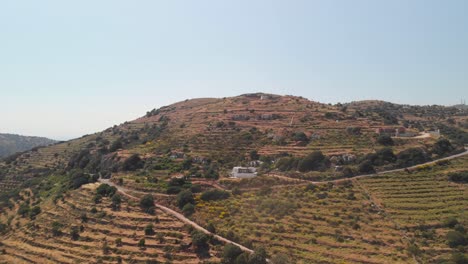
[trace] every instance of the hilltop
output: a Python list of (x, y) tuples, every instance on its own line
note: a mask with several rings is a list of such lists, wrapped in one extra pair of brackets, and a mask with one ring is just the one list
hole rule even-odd
[[(468, 112), (454, 107), (401, 105), (380, 101), (365, 101), (337, 104), (324, 104), (301, 97), (254, 93), (234, 97), (189, 99), (149, 111), (138, 119), (111, 127), (101, 132), (10, 156), (0, 161), (0, 208), (5, 212), (0, 218), (0, 227), (6, 238), (3, 247), (6, 261), (22, 259), (17, 255), (25, 255), (25, 263), (37, 256), (43, 262), (79, 261), (88, 258), (98, 262), (135, 261), (171, 261), (175, 263), (217, 263), (225, 257), (222, 242), (207, 237), (203, 248), (210, 249), (202, 254), (196, 244), (201, 236), (179, 221), (180, 217), (164, 210), (143, 208), (137, 201), (127, 199), (130, 192), (136, 200), (150, 195), (158, 205), (184, 215), (214, 233), (253, 249), (262, 246), (267, 250), (237, 257), (247, 258), (263, 253), (304, 263), (311, 261), (361, 263), (411, 263), (413, 259), (433, 260), (440, 256), (429, 251), (433, 244), (446, 260), (453, 250), (443, 243), (443, 238), (450, 229), (440, 223), (453, 216), (462, 226), (467, 224), (460, 209), (467, 206), (462, 198), (467, 187), (462, 183), (449, 181), (449, 173), (463, 173), (467, 159), (440, 162), (418, 168), (402, 169), (463, 152), (468, 140)], [(233, 166), (255, 166), (260, 176), (250, 179), (231, 179), (229, 173)], [(119, 187), (128, 196), (119, 198), (119, 207), (115, 208), (115, 188), (110, 195), (99, 188), (108, 188), (108, 183)], [(438, 187), (443, 188), (447, 203), (441, 204), (427, 196)], [(151, 224), (162, 231), (163, 240), (144, 233), (145, 227)], [(58, 218), (62, 223), (59, 235), (51, 235), (49, 228)], [(419, 228), (425, 226), (434, 233), (430, 240), (422, 240)], [(384, 175), (371, 179), (359, 177), (401, 168), (389, 176)], [(139, 251), (141, 238), (151, 243), (144, 251)], [(62, 244), (73, 254), (61, 254)], [(73, 215), (68, 221), (59, 217), (66, 213)], [(422, 207), (433, 210), (425, 216)], [(99, 185), (98, 178), (106, 179), (107, 183)], [(32, 237), (42, 240), (49, 243), (36, 243)], [(116, 243), (119, 238), (123, 241), (124, 249)], [(128, 227), (128, 219), (136, 223)], [(113, 230), (118, 227), (121, 238)], [(165, 232), (169, 228), (178, 235)], [(154, 218), (164, 219), (160, 224)], [(412, 206), (403, 205), (411, 200)], [(82, 219), (84, 213), (89, 222)]]
[(50, 145), (57, 142), (55, 140), (47, 139), (49, 138), (39, 137), (24, 136), (13, 134), (4, 134), (0, 133), (0, 158), (8, 156), (18, 152), (26, 151), (36, 147)]

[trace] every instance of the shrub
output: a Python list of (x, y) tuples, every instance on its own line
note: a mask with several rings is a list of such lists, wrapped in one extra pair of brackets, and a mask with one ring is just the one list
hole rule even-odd
[(292, 263), (291, 259), (286, 255), (281, 253), (278, 253), (272, 257), (270, 261), (271, 261), (272, 264), (288, 264)]
[(72, 226), (71, 229), (70, 233), (71, 239), (75, 241), (78, 240), (80, 236), (79, 231), (79, 227), (77, 226)]
[(237, 246), (229, 243), (227, 244), (226, 244), (223, 250), (222, 261), (222, 263), (229, 264), (233, 264), (238, 256), (242, 254), (243, 251)]
[(167, 194), (177, 194), (181, 192), (182, 190), (183, 189), (179, 186), (169, 186), (166, 191)]
[(122, 244), (122, 239), (121, 238), (117, 238), (115, 241), (116, 247), (122, 247), (123, 243)]
[(453, 172), (448, 174), (449, 180), (454, 182), (461, 183), (468, 183), (468, 171), (461, 171), (457, 172)]
[(451, 152), (455, 149), (450, 142), (450, 141), (444, 138), (441, 138), (435, 143), (432, 150), (433, 152), (434, 153), (440, 156), (442, 156)]
[(123, 147), (122, 140), (120, 139), (118, 139), (112, 143), (109, 149), (110, 152), (113, 152), (117, 150), (122, 148)]
[(452, 261), (456, 264), (464, 264), (468, 263), (468, 256), (460, 252), (453, 252), (451, 257)]
[(298, 160), (292, 157), (282, 157), (284, 158), (280, 158), (276, 163), (276, 168), (281, 171), (288, 171), (294, 169), (296, 169)]
[(360, 135), (361, 133), (361, 127), (347, 127), (346, 130), (347, 134), (352, 135)]
[(28, 213), (29, 215), (30, 207), (27, 203), (22, 203), (19, 208), (17, 212), (20, 216), (25, 217)]
[(293, 140), (296, 141), (304, 142), (308, 142), (309, 138), (307, 136), (304, 132), (295, 132), (293, 135)]
[(447, 240), (447, 244), (452, 248), (460, 246), (465, 246), (467, 243), (467, 241), (463, 234), (457, 231), (449, 231), (446, 236)]
[(375, 170), (370, 161), (366, 160), (367, 161), (363, 161), (360, 165), (359, 163), (358, 171), (363, 174), (370, 174), (375, 173)]
[(443, 226), (448, 228), (452, 228), (459, 223), (457, 219), (454, 217), (450, 217), (446, 219), (445, 219), (443, 223)]
[(152, 214), (153, 212), (154, 214), (154, 199), (152, 195), (150, 194), (146, 194), (148, 195), (143, 196), (140, 201), (140, 206), (144, 212)]
[(150, 235), (154, 235), (155, 233), (153, 229), (153, 224), (149, 224), (145, 227), (144, 231), (146, 236), (147, 235), (150, 236)]
[(144, 239), (140, 239), (138, 243), (138, 247), (141, 248), (145, 248), (146, 244), (145, 246), (145, 239), (143, 238)]
[(58, 236), (62, 235), (62, 230), (61, 232), (62, 224), (56, 221), (55, 220), (52, 224), (52, 228), (51, 231), (53, 236)]
[(264, 248), (262, 247), (258, 248), (254, 251), (254, 252), (249, 258), (249, 264), (266, 264), (267, 262), (267, 254)]
[(192, 204), (196, 201), (194, 201), (193, 193), (189, 190), (184, 190), (177, 195), (177, 203), (179, 208), (183, 208), (186, 204)]
[(192, 244), (195, 248), (197, 252), (202, 252), (208, 249), (209, 247), (208, 243), (209, 237), (204, 233), (200, 231), (196, 230), (191, 233), (192, 243)]
[(390, 146), (394, 145), (394, 142), (392, 138), (388, 135), (380, 135), (377, 139), (377, 143), (378, 143), (385, 146)]
[(82, 213), (80, 217), (82, 223), (84, 223), (88, 222), (88, 218), (86, 213)]
[(409, 148), (398, 153), (397, 158), (397, 165), (400, 167), (407, 167), (423, 163), (430, 160), (426, 152), (420, 148)]
[(300, 160), (297, 167), (299, 171), (304, 172), (306, 172), (314, 170), (318, 170), (322, 169), (327, 165), (326, 162), (328, 161), (321, 151), (315, 151)]
[(101, 196), (106, 197), (111, 197), (116, 193), (117, 189), (116, 187), (108, 185), (109, 184), (102, 184), (96, 189), (96, 193)]
[(41, 213), (41, 208), (38, 206), (34, 206), (34, 208), (33, 206), (29, 212), (29, 216), (31, 219), (35, 219), (36, 216), (40, 213)]
[(258, 160), (260, 157), (260, 155), (259, 155), (257, 150), (253, 150), (251, 151), (250, 151), (249, 155), (251, 160)]
[(241, 264), (245, 263), (250, 264), (249, 260), (250, 254), (246, 252), (241, 253), (239, 256), (238, 255), (234, 262), (236, 264)]
[(410, 245), (409, 245), (407, 249), (408, 253), (414, 256), (419, 256), (421, 254), (421, 250), (416, 244), (412, 244)]
[(114, 194), (112, 197), (111, 201), (111, 206), (113, 210), (120, 210), (122, 200), (120, 195), (118, 194)]
[(144, 167), (144, 162), (140, 157), (138, 154), (134, 154), (128, 158), (123, 162), (122, 166), (122, 170), (127, 171), (134, 171), (136, 170)]
[(202, 193), (201, 198), (201, 199), (205, 201), (218, 200), (226, 199), (230, 197), (230, 193), (226, 191), (216, 189), (212, 189)]
[(186, 203), (182, 209), (183, 213), (185, 216), (189, 216), (193, 214), (195, 211), (195, 206), (193, 204), (189, 203), (187, 203), (187, 205)]

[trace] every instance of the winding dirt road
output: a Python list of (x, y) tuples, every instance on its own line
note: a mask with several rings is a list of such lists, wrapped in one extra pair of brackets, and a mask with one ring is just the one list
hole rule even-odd
[[(434, 164), (441, 161), (454, 159), (468, 154), (468, 148), (464, 152), (447, 157), (428, 162), (410, 167), (386, 171), (379, 172), (374, 174), (360, 175), (349, 178), (333, 180), (329, 181), (311, 181), (300, 179), (295, 179), (280, 175), (270, 174), (270, 176), (277, 177), (290, 180), (295, 180), (304, 184), (319, 184), (336, 183), (363, 178), (366, 177), (371, 177), (389, 173), (400, 172), (402, 171), (414, 169), (420, 166)], [(165, 206), (155, 203), (155, 207), (158, 208), (166, 213), (175, 217), (184, 223), (190, 225), (194, 228), (206, 234), (211, 235), (220, 241), (238, 246), (242, 250), (249, 253), (253, 253), (253, 250), (248, 248), (228, 239), (213, 233), (207, 230), (201, 226), (191, 220), (187, 218), (183, 215)], [(125, 196), (131, 199), (136, 200), (140, 199), (130, 194), (129, 192), (144, 194), (148, 194), (148, 193), (139, 191), (135, 191), (122, 186), (117, 185), (108, 179), (104, 179), (100, 178), (99, 182), (108, 184), (108, 185), (116, 187), (119, 192)], [(221, 187), (220, 185), (215, 187)]]
[[(171, 215), (175, 217), (184, 223), (190, 225), (194, 228), (206, 234), (211, 235), (222, 242), (232, 244), (238, 246), (242, 250), (249, 253), (253, 253), (253, 250), (239, 244), (235, 242), (213, 233), (207, 230), (201, 226), (187, 218), (183, 215), (165, 206), (155, 203), (155, 207), (158, 208), (166, 213)], [(117, 185), (108, 179), (101, 179), (100, 177), (99, 182), (108, 184), (108, 185), (116, 187), (119, 192), (125, 196), (131, 199), (136, 200), (140, 199), (128, 193), (129, 192), (134, 192), (122, 186)], [(147, 194), (149, 193), (144, 193)]]
[(307, 183), (317, 184), (338, 183), (344, 182), (346, 181), (369, 177), (374, 177), (380, 175), (391, 173), (400, 172), (407, 170), (412, 170), (425, 165), (432, 165), (437, 163), (441, 161), (450, 160), (467, 155), (468, 155), (468, 148), (464, 152), (443, 158), (412, 166), (408, 167), (391, 170), (378, 172), (373, 174), (369, 174), (359, 175), (347, 178), (325, 181), (314, 181), (302, 179), (298, 179), (276, 174), (268, 174), (269, 176), (283, 179), (288, 180), (294, 180), (303, 183), (298, 185), (303, 185)]

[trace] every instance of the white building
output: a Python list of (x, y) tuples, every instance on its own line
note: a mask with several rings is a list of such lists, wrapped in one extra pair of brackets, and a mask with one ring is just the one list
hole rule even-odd
[(236, 178), (252, 178), (257, 176), (257, 173), (255, 168), (251, 167), (235, 167), (232, 169), (231, 176), (231, 177)]

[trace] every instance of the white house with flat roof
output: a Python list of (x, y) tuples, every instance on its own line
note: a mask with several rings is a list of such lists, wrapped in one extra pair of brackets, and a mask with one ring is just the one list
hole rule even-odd
[(257, 176), (256, 168), (252, 167), (235, 167), (232, 169), (231, 176), (231, 177), (236, 178), (252, 178)]

